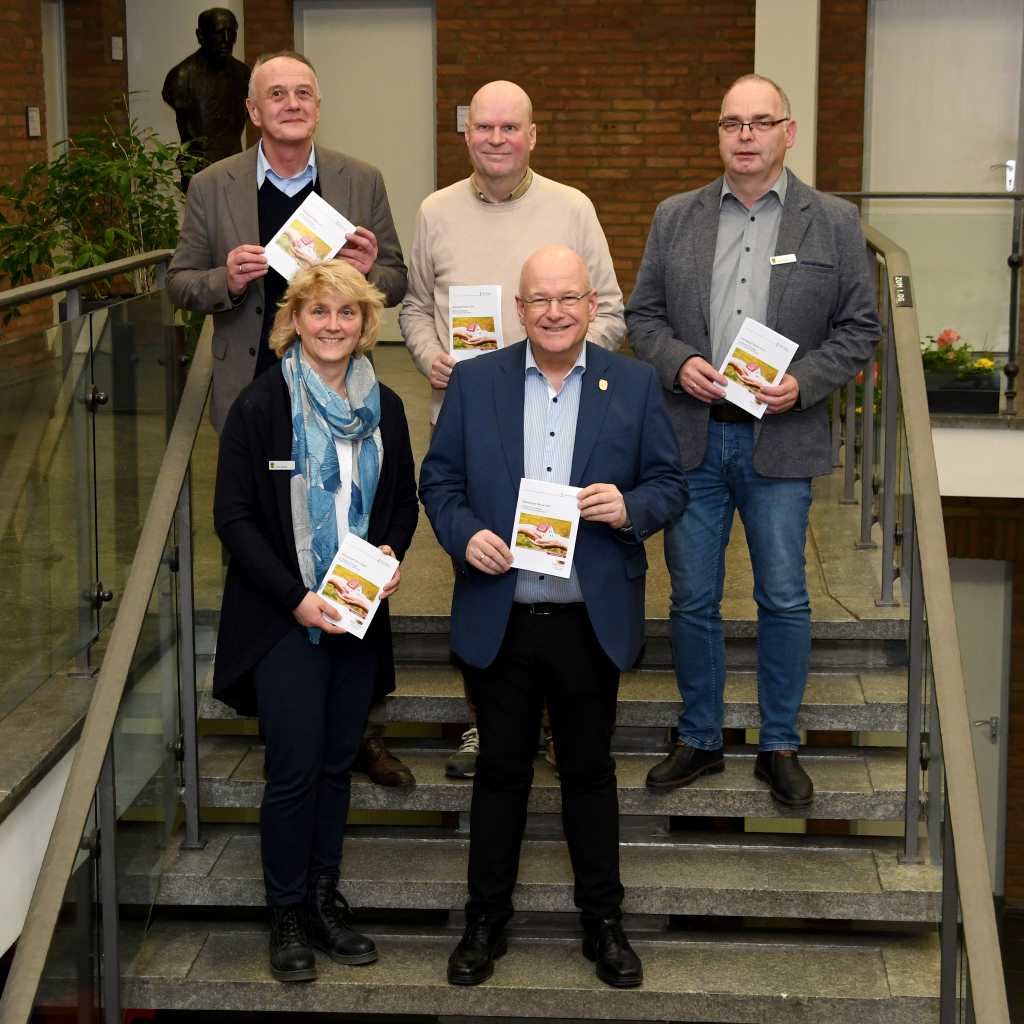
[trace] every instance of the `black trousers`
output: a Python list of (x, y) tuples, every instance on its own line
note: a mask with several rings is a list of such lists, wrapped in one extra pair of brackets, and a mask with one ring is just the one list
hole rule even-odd
[(289, 906), (304, 901), (311, 878), (339, 875), (342, 843), (350, 802), (350, 770), (361, 741), (374, 686), (375, 658), (371, 647), (354, 636), (322, 634), (318, 646), (311, 643), (306, 629), (297, 625), (259, 662), (254, 671), (261, 725), (266, 747), (266, 781), (260, 817), (262, 860), (268, 905)]
[(623, 892), (619, 874), (619, 829), (615, 764), (609, 749), (615, 721), (619, 671), (600, 647), (583, 604), (566, 605), (549, 615), (533, 614), (529, 606), (515, 605), (496, 661), (473, 677), (480, 745), (472, 797), (467, 915), (510, 919), (542, 713), (546, 698), (550, 716), (561, 786), (563, 824), (575, 877), (574, 898), (585, 924), (606, 918), (620, 918)]

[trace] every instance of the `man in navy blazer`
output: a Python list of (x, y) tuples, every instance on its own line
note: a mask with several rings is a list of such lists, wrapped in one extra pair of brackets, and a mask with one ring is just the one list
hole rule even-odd
[[(769, 785), (772, 796), (787, 807), (804, 807), (813, 799), (813, 784), (799, 763), (796, 719), (805, 688), (810, 648), (810, 610), (803, 562), (813, 476), (831, 472), (830, 430), (825, 398), (865, 365), (880, 331), (858, 212), (851, 204), (808, 188), (783, 166), (797, 131), (787, 98), (775, 82), (753, 74), (738, 79), (723, 97), (718, 128), (724, 175), (706, 187), (665, 199), (656, 212), (626, 315), (630, 339), (637, 355), (657, 370), (680, 447), (689, 492), (686, 512), (665, 532), (665, 554), (672, 581), (671, 615), (673, 655), (684, 707), (679, 722), (679, 740), (669, 757), (651, 769), (646, 783), (653, 789), (670, 789), (724, 768), (722, 737), (725, 652), (721, 615), (726, 550), (735, 510), (740, 512), (750, 551), (758, 613), (758, 691), (762, 727), (754, 774)], [(760, 420), (723, 400), (725, 377), (717, 371), (745, 317), (762, 322), (799, 345), (785, 376), (759, 390), (765, 413)]]
[[(481, 744), (473, 790), (466, 932), (449, 960), (448, 977), (452, 984), (477, 984), (493, 974), (493, 961), (505, 952), (504, 928), (510, 918), (543, 704), (547, 699), (559, 769), (565, 831), (575, 875), (575, 897), (585, 932), (583, 950), (604, 982), (620, 988), (642, 983), (642, 966), (621, 928), (622, 889), (618, 863), (618, 809), (614, 759), (610, 752), (620, 671), (633, 666), (644, 640), (645, 539), (681, 513), (686, 498), (677, 447), (653, 370), (636, 361), (585, 342), (598, 303), (582, 258), (564, 246), (548, 246), (531, 255), (522, 269), (517, 306), (528, 340), (457, 365), (421, 473), (421, 496), (436, 535), (457, 566), (451, 618), (451, 650), (480, 671), (476, 695)], [(513, 568), (510, 548), (520, 483), (525, 477), (574, 486), (581, 515), (569, 579)]]

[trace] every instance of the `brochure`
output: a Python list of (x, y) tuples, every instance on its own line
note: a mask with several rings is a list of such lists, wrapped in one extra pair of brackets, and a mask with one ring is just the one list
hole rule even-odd
[(493, 351), (503, 347), (502, 324), (502, 290), (500, 285), (478, 285), (474, 286), (449, 286), (449, 350), (458, 362), (470, 358), (484, 352)]
[(744, 319), (718, 371), (728, 378), (725, 398), (757, 418), (762, 418), (766, 408), (757, 397), (762, 386), (775, 384), (781, 380), (798, 348), (797, 344), (750, 317)]
[(570, 577), (573, 556), (580, 517), (577, 501), (579, 488), (524, 478), (521, 482), (515, 515), (515, 530), (510, 544), (514, 568), (566, 578)]
[(380, 603), (380, 591), (390, 581), (399, 565), (397, 560), (350, 532), (345, 537), (332, 561), (332, 566), (317, 592), (341, 613), (340, 625), (353, 635), (363, 639)]
[(315, 192), (307, 197), (269, 242), (266, 247), (268, 264), (289, 281), (299, 269), (325, 261), (335, 255), (346, 243), (346, 234), (355, 232), (355, 226)]

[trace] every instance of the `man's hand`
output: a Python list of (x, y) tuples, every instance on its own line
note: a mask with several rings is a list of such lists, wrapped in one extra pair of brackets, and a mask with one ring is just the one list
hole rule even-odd
[(490, 530), (485, 529), (477, 532), (469, 540), (466, 551), (466, 563), (477, 570), (490, 575), (502, 575), (512, 567), (512, 554), (504, 541)]
[(251, 281), (266, 275), (268, 268), (268, 263), (263, 246), (248, 244), (242, 244), (231, 250), (228, 254), (226, 263), (228, 292), (234, 297), (242, 295)]
[[(401, 569), (399, 565), (392, 578), (383, 587), (381, 591), (381, 600), (385, 599), (391, 596), (398, 588), (401, 582)], [(379, 546), (379, 550), (391, 557), (396, 557), (394, 552), (390, 545), (385, 544)]]
[(338, 252), (337, 256), (351, 264), (365, 276), (369, 274), (378, 256), (378, 245), (374, 233), (362, 226), (357, 226), (354, 232), (346, 234), (347, 244)]
[(700, 356), (694, 356), (686, 360), (679, 372), (678, 379), (682, 389), (686, 394), (708, 404), (714, 399), (722, 398), (725, 393), (726, 378), (716, 370), (713, 366)]
[(318, 594), (309, 591), (292, 613), (297, 622), (301, 625), (307, 627), (317, 627), (329, 633), (340, 634), (348, 632), (339, 623), (340, 615), (334, 607)]
[(443, 390), (447, 388), (456, 360), (452, 354), (445, 352), (441, 352), (432, 363), (428, 377), (431, 387), (438, 390)]
[(590, 521), (606, 523), (616, 530), (623, 527), (630, 521), (623, 496), (615, 484), (595, 483), (581, 489), (578, 494), (578, 506), (582, 518)]
[(766, 414), (778, 414), (786, 412), (793, 408), (799, 397), (799, 383), (796, 378), (789, 374), (785, 374), (778, 385), (762, 385), (759, 390), (758, 396), (760, 400), (766, 407)]

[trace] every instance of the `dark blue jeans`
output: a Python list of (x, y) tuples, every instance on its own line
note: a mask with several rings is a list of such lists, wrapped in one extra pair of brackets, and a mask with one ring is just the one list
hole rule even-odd
[(376, 659), (372, 648), (366, 642), (350, 635), (322, 635), (319, 645), (311, 644), (306, 630), (296, 625), (254, 668), (261, 726), (266, 746), (266, 780), (260, 818), (262, 860), (268, 905), (277, 906), (295, 905), (305, 900), (309, 880), (324, 875), (338, 878), (343, 838), (350, 802), (350, 770), (362, 738), (373, 691)]
[(811, 496), (811, 479), (768, 478), (753, 470), (753, 424), (710, 421), (707, 450), (702, 465), (687, 473), (688, 503), (685, 513), (665, 530), (665, 556), (671, 579), (671, 629), (674, 665), (684, 708), (679, 721), (679, 737), (695, 748), (710, 750), (721, 746), (724, 714), (725, 648), (720, 608), (725, 577), (725, 555), (735, 511), (739, 511), (747, 539), (754, 574), (754, 598), (758, 607), (758, 698), (761, 717), (760, 750), (796, 750), (800, 744), (795, 722), (806, 684), (810, 645), (810, 608), (807, 594), (804, 551)]

